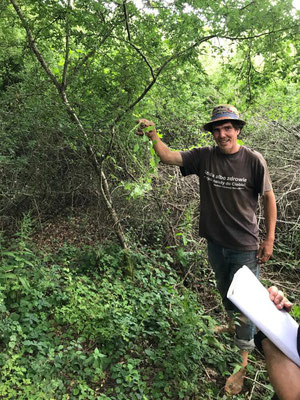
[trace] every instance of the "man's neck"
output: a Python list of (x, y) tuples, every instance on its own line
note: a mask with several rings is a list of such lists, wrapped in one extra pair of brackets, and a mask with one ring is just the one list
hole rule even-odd
[(218, 146), (219, 149), (222, 154), (227, 155), (232, 155), (238, 153), (241, 147), (238, 143), (237, 146), (233, 149), (232, 149), (228, 152), (227, 152), (223, 150)]

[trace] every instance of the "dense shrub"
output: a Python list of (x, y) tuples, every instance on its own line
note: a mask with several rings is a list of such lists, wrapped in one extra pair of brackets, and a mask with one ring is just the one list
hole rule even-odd
[(183, 287), (172, 267), (173, 261), (169, 255), (160, 251), (151, 251), (146, 254), (131, 254), (135, 269), (134, 278), (125, 277), (123, 271), (124, 254), (117, 246), (80, 249), (66, 245), (56, 255), (34, 250), (30, 241), (23, 239), (28, 234), (25, 229), (19, 238), (11, 242), (9, 248), (2, 246), (0, 279), (1, 285), (1, 309), (0, 332), (1, 336), (0, 359), (1, 376), (0, 381), (0, 396), (6, 399), (150, 399), (189, 399), (197, 395), (199, 399), (216, 398), (219, 389), (214, 382), (206, 383), (207, 368), (221, 376), (228, 373), (227, 362), (235, 364), (235, 357), (229, 350), (226, 341), (218, 342), (212, 335), (214, 320), (205, 314), (192, 291)]

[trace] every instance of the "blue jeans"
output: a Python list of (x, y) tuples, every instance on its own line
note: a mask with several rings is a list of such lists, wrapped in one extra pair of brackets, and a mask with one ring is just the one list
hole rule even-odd
[(244, 251), (229, 249), (208, 241), (207, 249), (208, 251), (208, 259), (214, 271), (218, 290), (221, 295), (224, 307), (229, 317), (233, 317), (234, 313), (238, 313), (239, 317), (236, 327), (236, 333), (235, 342), (240, 349), (245, 350), (251, 350), (255, 347), (253, 339), (255, 332), (255, 325), (248, 319), (244, 316), (242, 316), (239, 310), (227, 297), (227, 292), (234, 276), (235, 272), (243, 266), (246, 265), (258, 278), (259, 274), (259, 265), (257, 261), (257, 250)]

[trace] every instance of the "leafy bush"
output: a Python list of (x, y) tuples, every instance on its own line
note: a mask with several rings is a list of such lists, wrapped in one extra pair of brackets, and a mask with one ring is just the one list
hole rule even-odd
[(198, 393), (199, 384), (203, 378), (202, 362), (218, 367), (221, 374), (225, 372), (224, 352), (225, 348), (214, 339), (211, 333), (214, 323), (212, 319), (204, 315), (193, 293), (177, 283), (178, 279), (171, 267), (173, 261), (171, 257), (158, 251), (152, 251), (150, 255), (132, 254), (135, 267), (134, 279), (124, 276), (123, 270), (124, 254), (118, 247), (77, 249), (67, 246), (55, 255), (39, 252), (30, 245), (27, 229), (23, 230), (19, 238), (12, 242), (9, 249), (2, 249), (0, 278), (1, 284), (0, 308), (1, 312), (0, 329), (1, 338), (0, 357), (1, 374), (0, 383), (0, 396), (9, 399), (162, 399), (188, 398)]

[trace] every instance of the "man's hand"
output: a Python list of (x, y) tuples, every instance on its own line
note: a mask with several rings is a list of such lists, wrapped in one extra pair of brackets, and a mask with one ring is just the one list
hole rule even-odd
[[(145, 134), (147, 136), (151, 139), (157, 133), (156, 130), (155, 125), (153, 122), (146, 119), (140, 119), (136, 122), (138, 122), (139, 126), (137, 130), (137, 134), (141, 136)], [(152, 130), (150, 129), (149, 131), (149, 127), (152, 127), (153, 125), (153, 129)]]
[(146, 119), (139, 119), (138, 122), (137, 134), (143, 136), (141, 135), (145, 135), (151, 139), (153, 146), (154, 150), (160, 159), (162, 163), (166, 164), (179, 166), (183, 166), (183, 161), (182, 156), (180, 151), (174, 151), (169, 148), (160, 138), (155, 128), (155, 124), (153, 122)]
[(292, 307), (292, 303), (286, 298), (281, 290), (279, 290), (276, 286), (272, 286), (268, 289), (269, 295), (270, 293), (270, 298), (274, 303), (279, 310), (285, 309), (287, 312), (291, 311)]
[(273, 244), (274, 244), (273, 240), (271, 240), (265, 239), (260, 245), (258, 252), (258, 256), (257, 256), (259, 264), (262, 264), (267, 262), (270, 258), (273, 252)]

